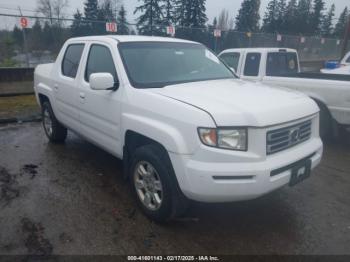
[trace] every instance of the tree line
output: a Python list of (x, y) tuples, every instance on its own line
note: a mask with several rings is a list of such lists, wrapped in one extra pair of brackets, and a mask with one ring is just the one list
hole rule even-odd
[(291, 0), (288, 2), (285, 0), (271, 0), (268, 5), (262, 24), (261, 31), (269, 33), (299, 34), (329, 37), (334, 37), (343, 38), (349, 14), (348, 8), (346, 6), (338, 19), (335, 16), (335, 6), (333, 3), (327, 11), (326, 8), (326, 4), (324, 0)]
[[(78, 36), (106, 34), (105, 22), (116, 22), (118, 26), (118, 34), (166, 35), (166, 26), (171, 25), (176, 26), (176, 36), (201, 42), (213, 48), (216, 42), (212, 32), (215, 28), (230, 32), (225, 37), (235, 41), (234, 31), (244, 32), (275, 33), (295, 35), (308, 35), (339, 38), (343, 37), (350, 13), (346, 6), (339, 17), (335, 17), (335, 4), (326, 10), (325, 0), (271, 0), (262, 18), (260, 16), (260, 10), (261, 4), (260, 0), (243, 0), (240, 8), (235, 16), (224, 9), (210, 24), (206, 12), (206, 0), (138, 0), (138, 4), (133, 11), (136, 18), (136, 28), (128, 22), (126, 10), (121, 0), (85, 0), (82, 13), (79, 9), (74, 13), (73, 20), (68, 27), (65, 14), (68, 7), (68, 0), (37, 0), (37, 12), (47, 19), (37, 19), (32, 27), (26, 30), (27, 36), (27, 43), (29, 51), (38, 50), (50, 50), (55, 53), (59, 50), (62, 44), (67, 38)], [(13, 49), (23, 49), (23, 37), (22, 30), (16, 25), (10, 35), (6, 34), (0, 44), (2, 50), (6, 50), (7, 54), (13, 55)], [(9, 55), (1, 53), (0, 58), (8, 59)]]

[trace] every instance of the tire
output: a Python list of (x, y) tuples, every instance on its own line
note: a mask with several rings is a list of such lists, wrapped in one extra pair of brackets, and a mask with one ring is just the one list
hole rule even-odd
[(42, 120), (44, 131), (50, 142), (55, 143), (63, 143), (65, 140), (67, 136), (67, 129), (59, 123), (59, 122), (56, 118), (53, 112), (50, 102), (46, 101), (42, 103)]
[(333, 123), (332, 118), (328, 110), (328, 109), (324, 104), (317, 101), (316, 102), (320, 109), (320, 134), (321, 138), (325, 141), (328, 141), (332, 139), (332, 131)]
[(167, 154), (160, 146), (154, 145), (148, 145), (137, 148), (133, 155), (129, 175), (129, 180), (138, 205), (146, 216), (152, 220), (159, 223), (163, 223), (181, 215), (187, 210), (189, 202), (182, 193), (178, 185), (174, 172)]

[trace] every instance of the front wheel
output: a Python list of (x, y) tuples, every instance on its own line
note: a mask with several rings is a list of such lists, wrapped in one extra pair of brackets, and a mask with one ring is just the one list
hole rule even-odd
[(67, 129), (59, 123), (54, 114), (50, 103), (46, 100), (42, 105), (42, 120), (45, 133), (49, 140), (53, 143), (63, 143), (65, 140), (67, 136)]
[(164, 222), (174, 217), (181, 215), (187, 208), (188, 202), (181, 193), (179, 188), (169, 160), (164, 156), (164, 152), (155, 145), (147, 145), (137, 149), (133, 155), (133, 159), (130, 171), (130, 181), (137, 203), (145, 215), (156, 222)]

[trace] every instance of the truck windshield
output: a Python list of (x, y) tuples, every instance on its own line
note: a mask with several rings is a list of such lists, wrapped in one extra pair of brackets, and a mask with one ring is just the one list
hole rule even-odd
[(299, 69), (298, 67), (298, 63), (297, 54), (294, 52), (276, 52), (272, 53), (269, 53), (267, 57), (267, 62), (266, 75), (269, 76), (281, 76), (285, 75), (298, 73)]
[(213, 53), (200, 44), (184, 43), (156, 42), (129, 42), (119, 44), (120, 53), (130, 81), (135, 88), (160, 88), (165, 86), (189, 82), (234, 78), (235, 77), (228, 67), (221, 62)]

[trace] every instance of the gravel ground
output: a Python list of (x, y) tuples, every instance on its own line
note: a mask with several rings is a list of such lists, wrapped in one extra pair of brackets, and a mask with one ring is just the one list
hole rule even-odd
[(40, 109), (34, 95), (26, 95), (24, 96), (2, 97), (0, 97), (0, 123), (1, 120), (14, 118), (19, 119), (28, 119), (40, 116)]
[(120, 161), (71, 133), (65, 145), (53, 145), (48, 143), (40, 123), (0, 126), (0, 254), (44, 255), (57, 254), (64, 255), (73, 254), (77, 255), (176, 254), (209, 254), (213, 255), (234, 254), (350, 254), (350, 146), (344, 143), (326, 145), (323, 164), (316, 169), (311, 178), (293, 188), (286, 187), (267, 196), (253, 201), (219, 205), (195, 204), (189, 213), (189, 218), (166, 225), (154, 224), (144, 217), (135, 206), (128, 184), (124, 182), (121, 175), (122, 165)]

